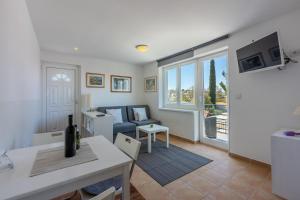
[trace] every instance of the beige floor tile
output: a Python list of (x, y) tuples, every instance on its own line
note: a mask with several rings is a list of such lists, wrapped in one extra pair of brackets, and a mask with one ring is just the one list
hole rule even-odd
[(249, 173), (255, 174), (259, 176), (264, 178), (268, 178), (269, 175), (271, 171), (272, 170), (268, 167), (257, 164), (250, 164), (246, 169), (246, 171), (251, 172)]
[(182, 181), (177, 181), (167, 185), (165, 188), (169, 191), (173, 199), (180, 200), (199, 200), (203, 198), (204, 196), (204, 195), (194, 189), (187, 184)]
[(237, 179), (232, 179), (230, 180), (223, 185), (225, 186), (238, 194), (246, 199), (247, 199), (252, 196), (255, 191), (257, 188), (256, 186), (250, 185), (246, 183), (241, 180)]
[(138, 188), (138, 190), (142, 195), (145, 199), (150, 200), (170, 200), (172, 199), (170, 194), (165, 188), (161, 187), (158, 183), (154, 182), (149, 182), (151, 183), (147, 183)]
[(256, 191), (254, 195), (249, 199), (251, 200), (279, 200), (283, 199), (273, 194), (260, 189)]
[(164, 186), (164, 188), (168, 190), (170, 192), (174, 191), (179, 188), (186, 186), (187, 185), (181, 178), (179, 179), (178, 179)]
[(223, 184), (224, 184), (227, 179), (227, 177), (222, 174), (215, 171), (211, 169), (208, 170), (203, 173), (198, 175), (206, 179), (212, 183), (213, 183), (219, 186)]
[(143, 184), (149, 183), (154, 181), (147, 173), (143, 171), (137, 166), (135, 166), (132, 176), (130, 180), (130, 181), (137, 189), (140, 186), (145, 185)]
[(242, 197), (238, 194), (228, 188), (224, 186), (221, 187), (213, 193), (208, 196), (209, 199), (212, 200), (244, 200), (246, 199)]
[(208, 164), (199, 168), (194, 171), (195, 174), (200, 175), (202, 174), (211, 168), (211, 165)]
[(214, 190), (215, 190), (219, 187), (216, 184), (211, 182), (205, 178), (202, 177), (197, 175), (195, 175), (185, 182), (194, 189), (204, 195), (206, 195)]
[(196, 176), (200, 176), (198, 175), (197, 174), (194, 170), (194, 172), (192, 172), (188, 174), (187, 174), (180, 178), (180, 181), (182, 181), (186, 183), (188, 182)]
[(238, 172), (235, 176), (234, 174), (233, 179), (236, 179), (248, 185), (258, 186), (259, 185), (263, 182), (264, 178), (265, 177), (262, 177), (254, 173), (246, 171), (240, 171), (242, 172)]
[(272, 181), (269, 179), (268, 179), (264, 181), (263, 182), (260, 187), (262, 190), (268, 193), (272, 193)]
[[(232, 157), (228, 156), (228, 163), (231, 165), (235, 165), (233, 164), (240, 166), (247, 167), (251, 164), (250, 163), (249, 161), (234, 157)], [(225, 162), (224, 164), (226, 164)]]
[(240, 171), (244, 169), (243, 167), (235, 165), (229, 166), (220, 164), (212, 167), (211, 168), (211, 169), (218, 173), (222, 174), (224, 177), (229, 178), (230, 178)]

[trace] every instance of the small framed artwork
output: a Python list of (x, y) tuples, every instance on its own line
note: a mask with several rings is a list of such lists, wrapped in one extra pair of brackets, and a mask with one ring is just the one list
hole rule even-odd
[(125, 76), (111, 75), (111, 92), (119, 92), (130, 93), (132, 89), (132, 78), (130, 77)]
[(146, 77), (144, 80), (144, 91), (147, 92), (156, 92), (157, 90), (157, 77), (155, 76), (151, 76), (153, 77)]
[(104, 74), (92, 73), (86, 73), (86, 87), (91, 88), (104, 88), (105, 86), (105, 76)]

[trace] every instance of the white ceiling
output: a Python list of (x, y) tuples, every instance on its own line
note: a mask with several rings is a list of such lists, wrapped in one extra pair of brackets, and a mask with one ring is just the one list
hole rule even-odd
[[(79, 54), (85, 56), (108, 59), (141, 65), (202, 43), (223, 35), (271, 18), (278, 15), (300, 8), (300, 0), (27, 0), (29, 9), (38, 38), (42, 50), (47, 50), (64, 53), (73, 54)], [(134, 46), (141, 43), (150, 45), (150, 51), (146, 53), (140, 53), (135, 50)], [(75, 46), (80, 48), (79, 53), (72, 50)]]

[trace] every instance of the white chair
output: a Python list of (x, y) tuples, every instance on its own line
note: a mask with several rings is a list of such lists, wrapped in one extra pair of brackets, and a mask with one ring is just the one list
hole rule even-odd
[(59, 142), (63, 142), (65, 139), (65, 135), (64, 131), (59, 131), (55, 132), (41, 133), (34, 134), (32, 144), (34, 146), (38, 145), (49, 144)]
[[(126, 154), (133, 159), (133, 161), (130, 167), (130, 178), (131, 176), (134, 168), (135, 162), (137, 159), (139, 154), (141, 143), (141, 142), (137, 140), (125, 135), (121, 133), (118, 133), (114, 144), (122, 151)], [(98, 183), (87, 187), (83, 188), (83, 191), (93, 195), (97, 195), (101, 193), (109, 187), (114, 186), (116, 189), (116, 195), (121, 194), (122, 192), (122, 176), (119, 176), (112, 178)]]
[(112, 187), (108, 189), (102, 193), (90, 199), (91, 200), (115, 200), (115, 187)]
[(132, 167), (131, 165), (130, 168), (130, 177), (132, 174), (134, 166), (139, 154), (141, 143), (141, 142), (137, 140), (125, 135), (121, 133), (118, 133), (117, 137), (114, 144), (122, 151), (126, 154), (133, 159)]

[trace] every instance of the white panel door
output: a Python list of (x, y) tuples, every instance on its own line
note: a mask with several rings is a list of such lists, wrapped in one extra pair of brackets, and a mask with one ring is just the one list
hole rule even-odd
[(46, 89), (47, 93), (46, 94), (46, 132), (58, 131), (62, 131), (67, 127), (68, 117), (69, 114), (75, 114), (75, 70), (71, 69), (65, 69), (50, 67), (46, 68)]

